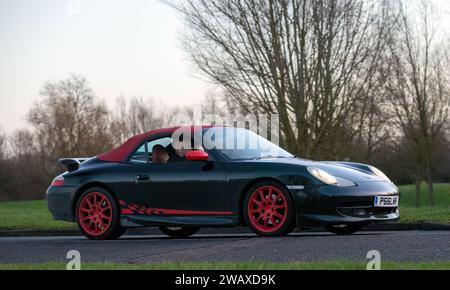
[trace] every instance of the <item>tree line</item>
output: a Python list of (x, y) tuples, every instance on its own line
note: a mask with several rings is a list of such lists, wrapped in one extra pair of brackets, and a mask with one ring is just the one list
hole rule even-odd
[[(319, 160), (348, 160), (373, 164), (384, 171), (398, 184), (416, 183), (418, 207), (421, 183), (426, 180), (429, 205), (433, 205), (433, 183), (437, 181), (450, 182), (450, 134), (449, 118), (450, 98), (448, 38), (437, 24), (439, 18), (430, 1), (374, 0), (170, 0), (165, 1), (179, 12), (185, 24), (180, 37), (183, 47), (195, 67), (217, 88), (217, 92), (206, 98), (201, 109), (206, 113), (220, 115), (224, 112), (247, 114), (279, 114), (282, 146), (298, 156)], [(176, 125), (175, 113), (193, 114), (193, 107), (167, 107), (155, 100), (139, 97), (119, 98), (113, 110), (97, 98), (86, 80), (82, 76), (73, 75), (66, 79), (45, 84), (40, 92), (41, 98), (27, 113), (28, 128), (0, 138), (0, 200), (41, 198), (52, 177), (62, 170), (56, 162), (59, 157), (93, 156), (110, 149), (132, 136), (161, 126)]]
[[(88, 81), (81, 75), (71, 75), (66, 78), (58, 81), (45, 83), (40, 92), (40, 96), (37, 102), (31, 106), (26, 116), (28, 127), (17, 130), (10, 134), (0, 133), (0, 201), (36, 199), (45, 199), (45, 192), (54, 177), (64, 172), (65, 168), (58, 164), (58, 159), (65, 157), (93, 157), (111, 150), (133, 136), (157, 128), (176, 125), (174, 115), (181, 114), (192, 116), (192, 107), (182, 106), (169, 107), (153, 99), (134, 96), (128, 98), (118, 97), (112, 109), (96, 96)], [(202, 105), (200, 109), (206, 113), (207, 105)], [(210, 101), (204, 104), (214, 104)]]

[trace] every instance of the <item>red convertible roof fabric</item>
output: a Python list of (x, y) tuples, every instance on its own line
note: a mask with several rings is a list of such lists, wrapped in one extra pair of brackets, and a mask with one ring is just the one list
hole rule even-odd
[(213, 126), (187, 126), (183, 127), (179, 126), (178, 127), (166, 128), (153, 130), (149, 132), (139, 135), (133, 137), (117, 148), (107, 153), (98, 156), (97, 158), (100, 160), (110, 162), (120, 162), (125, 161), (126, 158), (135, 150), (138, 145), (146, 139), (152, 136), (157, 134), (168, 133), (172, 133), (181, 128), (186, 128), (186, 129), (190, 128), (195, 131), (207, 128), (211, 128)]

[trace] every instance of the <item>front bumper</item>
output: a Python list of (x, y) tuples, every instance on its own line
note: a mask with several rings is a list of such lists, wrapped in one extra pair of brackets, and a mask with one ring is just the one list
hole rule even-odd
[(76, 187), (72, 187), (64, 186), (60, 187), (50, 186), (47, 191), (46, 196), (47, 201), (49, 210), (55, 220), (59, 220), (72, 222), (75, 220), (73, 214), (73, 210), (72, 205), (73, 197), (76, 191)]
[(300, 227), (307, 227), (328, 224), (344, 224), (359, 223), (364, 224), (380, 222), (389, 222), (396, 221), (401, 217), (398, 208), (380, 208), (374, 207), (375, 196), (400, 196), (398, 189), (395, 185), (389, 182), (361, 182), (357, 186), (351, 187), (324, 186), (316, 187), (307, 187), (303, 189), (291, 190), (295, 200), (297, 215), (297, 225)]

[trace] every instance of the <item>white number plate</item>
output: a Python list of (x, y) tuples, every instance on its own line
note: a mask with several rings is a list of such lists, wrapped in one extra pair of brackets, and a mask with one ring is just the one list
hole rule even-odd
[(375, 199), (375, 207), (398, 207), (399, 203), (399, 197), (397, 196), (376, 196)]

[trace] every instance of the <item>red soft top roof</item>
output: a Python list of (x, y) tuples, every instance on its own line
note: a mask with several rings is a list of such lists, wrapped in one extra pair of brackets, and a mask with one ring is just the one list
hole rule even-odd
[(158, 129), (139, 135), (133, 137), (117, 148), (107, 153), (100, 155), (97, 157), (99, 160), (111, 162), (121, 162), (125, 160), (136, 148), (136, 147), (146, 139), (154, 135), (166, 133), (172, 133), (182, 128), (187, 130), (189, 128), (195, 132), (199, 130), (204, 129), (212, 128), (214, 126), (177, 126), (177, 127)]

